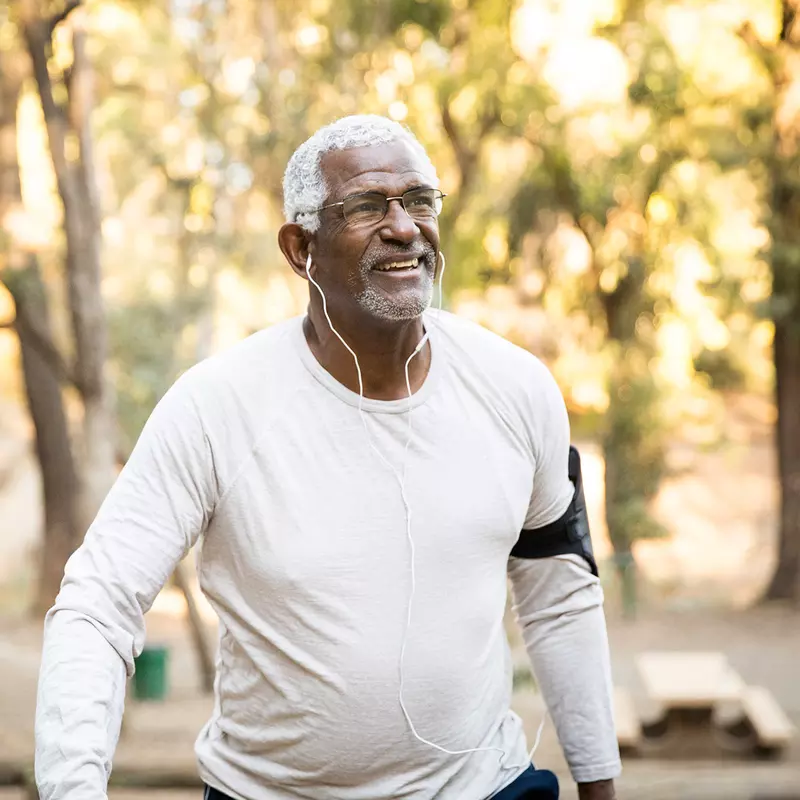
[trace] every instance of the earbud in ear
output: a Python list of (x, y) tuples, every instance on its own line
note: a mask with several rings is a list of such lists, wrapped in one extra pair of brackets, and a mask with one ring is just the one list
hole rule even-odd
[(312, 263), (312, 257), (310, 253), (309, 253), (306, 261), (306, 265), (305, 267), (307, 275), (310, 277), (310, 267)]
[(440, 249), (438, 253), (441, 264), (439, 272), (438, 289), (439, 299), (438, 306), (440, 312), (442, 310), (443, 302), (443, 278), (446, 266), (446, 261), (443, 253)]

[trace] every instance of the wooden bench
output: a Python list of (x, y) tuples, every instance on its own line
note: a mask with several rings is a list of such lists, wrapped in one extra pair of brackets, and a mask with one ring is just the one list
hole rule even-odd
[(719, 738), (716, 734), (715, 714), (721, 705), (732, 703), (739, 704), (745, 687), (744, 682), (732, 668), (724, 654), (716, 652), (644, 652), (637, 658), (637, 665), (648, 699), (659, 711), (658, 717), (642, 725), (642, 747), (647, 753), (658, 756), (691, 760), (719, 757), (720, 753)]
[(748, 686), (744, 691), (741, 699), (742, 711), (754, 730), (757, 738), (759, 747), (766, 751), (773, 752), (779, 751), (789, 744), (795, 730), (793, 725), (770, 691), (762, 686)]

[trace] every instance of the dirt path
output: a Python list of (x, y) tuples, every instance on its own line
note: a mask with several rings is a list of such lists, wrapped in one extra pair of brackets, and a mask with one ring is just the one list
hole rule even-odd
[[(619, 597), (606, 569), (607, 605), (615, 682), (642, 696), (634, 666), (636, 654), (649, 649), (720, 650), (747, 682), (768, 686), (800, 730), (800, 613), (781, 609), (729, 610), (744, 607), (758, 595), (772, 568), (775, 531), (774, 459), (768, 414), (763, 403), (746, 400), (731, 406), (722, 423), (724, 444), (709, 450), (677, 440), (670, 449), (671, 476), (663, 484), (655, 509), (673, 533), (669, 540), (639, 544), (636, 555), (649, 580), (637, 621), (628, 623), (619, 617)], [(165, 591), (148, 617), (148, 639), (170, 644), (171, 696), (163, 705), (129, 704), (125, 732), (115, 763), (120, 768), (147, 765), (152, 768), (176, 767), (193, 773), (193, 740), (210, 712), (211, 699), (199, 695), (199, 677), (185, 626), (179, 618), (182, 601)], [(650, 760), (628, 761), (619, 784), (619, 800), (800, 800), (800, 737), (796, 739), (784, 761), (773, 763), (673, 763)], [(14, 754), (30, 759), (41, 627), (0, 616), (0, 760)], [(598, 554), (607, 557), (609, 549), (602, 523), (602, 463), (597, 448), (589, 444), (583, 446), (587, 496)], [(31, 536), (20, 536), (19, 517), (0, 500), (0, 566), (30, 546)], [(546, 726), (536, 763), (554, 770), (562, 779), (565, 800), (576, 797), (551, 724)], [(513, 700), (532, 740), (544, 710), (539, 696), (520, 689)], [(113, 788), (110, 800), (200, 800), (199, 791), (147, 792)], [(34, 483), (14, 484), (18, 510), (30, 508)], [(13, 597), (18, 608), (22, 585), (0, 592), (0, 615), (11, 609), (2, 598)], [(511, 626), (515, 663), (525, 665), (528, 660)], [(18, 790), (0, 790), (0, 800), (23, 800)]]
[[(768, 685), (800, 728), (800, 613), (768, 609), (736, 613), (663, 613), (646, 615), (632, 624), (608, 615), (616, 682), (638, 691), (633, 659), (643, 649), (717, 649), (725, 652), (746, 681)], [(198, 694), (198, 674), (186, 631), (179, 618), (165, 613), (148, 614), (148, 639), (170, 644), (170, 699), (164, 704), (129, 704), (126, 727), (115, 764), (119, 771), (148, 765), (150, 769), (175, 770), (193, 774), (193, 740), (210, 712), (211, 700)], [(628, 760), (619, 786), (619, 800), (675, 800), (679, 798), (708, 800), (800, 799), (800, 741), (796, 740), (784, 761), (773, 763), (680, 763), (649, 760)], [(30, 758), (40, 632), (37, 626), (0, 619), (0, 749), (6, 758), (13, 751)], [(552, 769), (562, 778), (564, 800), (576, 798), (552, 725), (548, 723), (536, 758), (538, 765)], [(544, 710), (540, 697), (528, 689), (516, 692), (514, 703), (532, 740)], [(181, 791), (139, 791), (114, 789), (110, 800), (186, 800), (200, 793)], [(515, 659), (522, 664), (525, 658), (514, 636)], [(17, 793), (1, 792), (0, 800), (22, 800)]]

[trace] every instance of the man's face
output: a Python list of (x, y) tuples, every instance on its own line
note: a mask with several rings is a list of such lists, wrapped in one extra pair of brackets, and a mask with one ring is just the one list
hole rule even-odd
[[(330, 304), (336, 306), (340, 312), (357, 309), (371, 318), (388, 322), (417, 319), (430, 304), (439, 242), (438, 221), (434, 215), (427, 219), (411, 218), (399, 201), (392, 201), (383, 220), (369, 224), (345, 220), (341, 205), (321, 211), (321, 226), (317, 234), (317, 247), (313, 257), (319, 269), (315, 277), (321, 285)], [(332, 152), (325, 155), (321, 164), (330, 192), (323, 205), (339, 202), (352, 195), (367, 192), (377, 192), (389, 197), (400, 196), (409, 189), (433, 186), (433, 177), (426, 165), (405, 142), (396, 141), (391, 143)]]

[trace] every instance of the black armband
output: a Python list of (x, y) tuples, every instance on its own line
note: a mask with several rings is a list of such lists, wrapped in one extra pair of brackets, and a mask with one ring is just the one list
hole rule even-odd
[(565, 513), (557, 520), (537, 529), (523, 529), (517, 542), (511, 552), (511, 556), (526, 559), (550, 558), (557, 555), (574, 554), (583, 557), (589, 565), (593, 574), (597, 577), (598, 571), (592, 548), (588, 518), (583, 489), (580, 456), (578, 450), (573, 446), (569, 446), (568, 475), (574, 486), (573, 498)]

